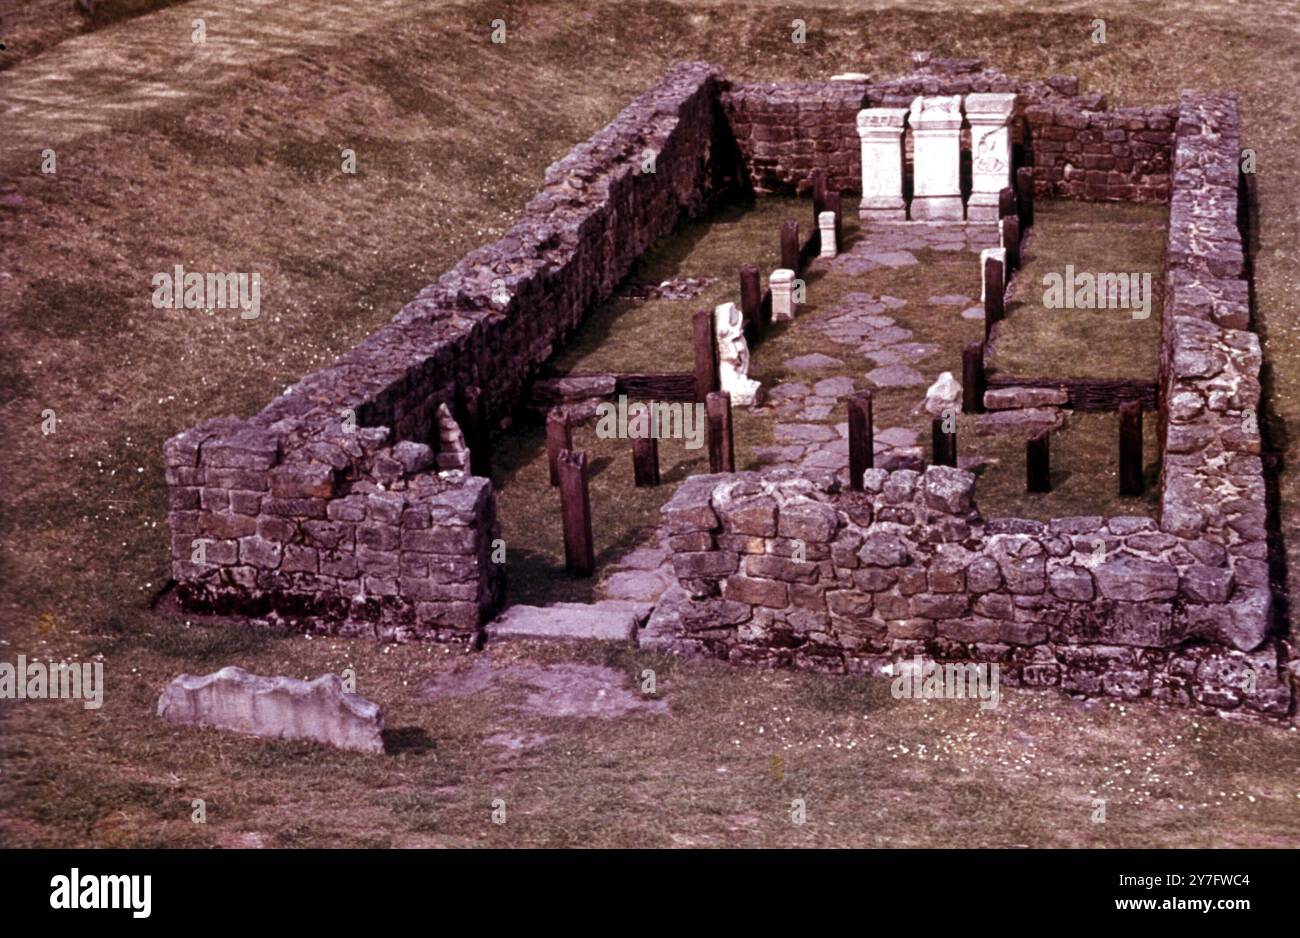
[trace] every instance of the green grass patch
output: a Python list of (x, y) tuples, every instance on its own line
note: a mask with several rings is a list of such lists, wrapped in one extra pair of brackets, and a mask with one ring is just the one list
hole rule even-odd
[[(1035, 221), (1024, 252), (1023, 265), (1014, 278), (1004, 321), (1000, 325), (988, 363), (993, 374), (1028, 378), (1155, 378), (1158, 368), (1163, 292), (1163, 266), (1168, 227), (1167, 206), (1046, 200), (1035, 206)], [(1048, 296), (1056, 276), (1063, 282), (1062, 294), (1072, 302), (1077, 292), (1074, 284), (1084, 273), (1096, 278), (1099, 273), (1121, 275), (1138, 274), (1141, 282), (1148, 282), (1147, 308), (1100, 308), (1104, 302), (1116, 305), (1108, 290), (1097, 291), (1095, 308), (1064, 308), (1047, 305), (1062, 301)]]

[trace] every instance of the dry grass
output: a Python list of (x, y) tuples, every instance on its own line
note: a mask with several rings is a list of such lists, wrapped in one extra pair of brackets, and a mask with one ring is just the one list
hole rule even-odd
[[(501, 679), (468, 696), (430, 701), (421, 691), (427, 680), (468, 667), (473, 656), (430, 645), (391, 646), (241, 632), (224, 624), (176, 624), (155, 632), (128, 625), (121, 636), (60, 636), (40, 647), (47, 657), (100, 648), (110, 657), (108, 705), (93, 716), (69, 703), (11, 705), (12, 721), (26, 728), (0, 741), (5, 774), (0, 840), (17, 846), (213, 846), (255, 842), (270, 846), (621, 846), (863, 846), (1032, 847), (1293, 846), (1300, 841), (1300, 756), (1293, 731), (1243, 727), (1146, 706), (1073, 703), (1054, 693), (1004, 690), (999, 708), (981, 711), (975, 701), (894, 700), (886, 680), (758, 670), (662, 657), (609, 645), (502, 645), (483, 653)], [(263, 673), (305, 675), (355, 668), (361, 692), (385, 706), (389, 754), (378, 758), (311, 745), (173, 728), (150, 718), (156, 687), (180, 670), (203, 670), (230, 663)], [(537, 715), (522, 707), (529, 688), (508, 678), (517, 665), (544, 666), (574, 661), (612, 666), (633, 689), (649, 667), (671, 712), (588, 719)], [(527, 738), (536, 744), (515, 751), (490, 741), (504, 733)], [(806, 801), (808, 822), (795, 827), (788, 813), (794, 798)], [(207, 824), (189, 820), (195, 798), (206, 801)], [(489, 820), (497, 798), (506, 801), (506, 824)], [(1106, 800), (1106, 823), (1091, 822), (1097, 799)]]
[[(1287, 5), (1186, 4), (1151, 12), (1061, 0), (988, 11), (940, 0), (887, 9), (810, 6), (808, 45), (791, 45), (785, 5), (546, 4), (260, 3), (212, 0), (170, 8), (69, 41), (0, 75), (8, 120), (0, 151), (0, 323), (0, 379), (3, 656), (107, 657), (106, 707), (93, 714), (72, 704), (2, 703), (0, 839), (9, 844), (210, 844), (229, 834), (260, 830), (270, 844), (374, 843), (1288, 845), (1299, 842), (1294, 738), (1287, 732), (1194, 721), (1153, 707), (1076, 709), (1054, 694), (1011, 695), (993, 717), (887, 700), (863, 682), (666, 661), (598, 648), (498, 648), (491, 655), (534, 660), (609, 656), (630, 673), (652, 661), (676, 716), (597, 725), (554, 720), (550, 746), (510, 762), (481, 744), (490, 733), (529, 724), (493, 696), (435, 708), (410, 696), (419, 675), (459, 660), (447, 650), (247, 635), (238, 623), (203, 629), (143, 604), (166, 576), (165, 496), (159, 454), (164, 438), (210, 415), (254, 412), (283, 387), (347, 349), (470, 248), (502, 232), (539, 184), (545, 166), (599, 127), (675, 60), (717, 60), (736, 78), (790, 80), (864, 68), (880, 77), (905, 72), (909, 49), (978, 56), (1018, 76), (1071, 72), (1118, 104), (1174, 101), (1180, 87), (1241, 91), (1245, 144), (1259, 151), (1256, 296), (1268, 367), (1266, 429), (1285, 457), (1296, 457), (1289, 425), (1300, 418), (1299, 170), (1292, 157), (1300, 110), (1287, 64), (1300, 58), (1294, 10)], [(310, 675), (354, 664), (364, 691), (386, 706), (399, 750), (384, 760), (163, 727), (151, 717), (159, 689), (176, 673), (237, 664), (262, 672)], [(263, 274), (263, 316), (256, 322), (151, 309), (148, 277), (175, 264)], [(1300, 475), (1287, 466), (1280, 477), (1284, 533), (1291, 535)], [(199, 7), (209, 15), (209, 44), (199, 51), (188, 44), (188, 20)], [(757, 350), (758, 377), (771, 381), (804, 334), (792, 330), (789, 351), (776, 360)], [(777, 720), (789, 745), (785, 783), (771, 780)], [(520, 806), (504, 829), (484, 820), (497, 793)], [(1090, 791), (1114, 795), (1106, 826), (1088, 824)], [(810, 823), (797, 831), (784, 822), (790, 797), (809, 797)], [(209, 827), (188, 824), (189, 797), (209, 798)], [(507, 46), (490, 45), (487, 24), (500, 15), (512, 25)], [(41, 175), (34, 152), (58, 150), (58, 175)], [(358, 176), (337, 173), (342, 147), (358, 150)], [(1110, 43), (1088, 43), (1088, 23), (1106, 15)], [(40, 434), (43, 409), (59, 414), (56, 434)], [(892, 291), (943, 293), (891, 279)], [(58, 625), (51, 636), (34, 627), (46, 611)], [(877, 419), (907, 420), (908, 400)]]

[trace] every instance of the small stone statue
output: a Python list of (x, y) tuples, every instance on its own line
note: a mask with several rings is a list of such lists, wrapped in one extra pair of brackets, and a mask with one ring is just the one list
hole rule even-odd
[(714, 326), (718, 352), (720, 389), (730, 394), (733, 406), (754, 406), (758, 401), (761, 390), (761, 383), (747, 377), (750, 362), (748, 345), (744, 336), (743, 319), (740, 311), (735, 303), (724, 303), (716, 307), (714, 313)]

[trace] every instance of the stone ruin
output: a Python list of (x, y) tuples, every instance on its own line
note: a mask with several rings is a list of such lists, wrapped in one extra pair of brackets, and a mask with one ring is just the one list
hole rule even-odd
[[(520, 413), (537, 370), (659, 237), (740, 192), (807, 192), (818, 169), (834, 191), (860, 194), (862, 223), (997, 222), (997, 195), (1013, 167), (1029, 167), (1036, 196), (1170, 204), (1165, 308), (1155, 395), (1161, 453), (1159, 518), (986, 519), (978, 511), (974, 475), (954, 467), (867, 471), (862, 492), (847, 491), (833, 473), (788, 470), (699, 476), (685, 482), (662, 511), (676, 579), (639, 635), (641, 645), (752, 663), (861, 674), (911, 656), (999, 663), (1007, 682), (1279, 718), (1291, 714), (1294, 694), (1289, 642), (1275, 623), (1269, 581), (1265, 486), (1258, 427), (1260, 343), (1250, 324), (1248, 268), (1242, 247), (1236, 97), (1184, 92), (1177, 104), (1112, 109), (1068, 76), (1021, 82), (970, 60), (939, 60), (905, 77), (876, 83), (857, 73), (830, 81), (777, 84), (728, 81), (719, 67), (680, 64), (595, 135), (552, 166), (521, 220), (499, 240), (473, 251), (377, 331), (326, 369), (304, 378), (255, 416), (214, 418), (165, 443), (174, 580), (186, 608), (284, 619), (328, 633), (386, 640), (474, 640), (505, 601), (504, 569), (488, 556), (498, 532), (492, 486), (471, 464), (476, 442)], [(641, 171), (646, 149), (656, 153), (654, 173)]]

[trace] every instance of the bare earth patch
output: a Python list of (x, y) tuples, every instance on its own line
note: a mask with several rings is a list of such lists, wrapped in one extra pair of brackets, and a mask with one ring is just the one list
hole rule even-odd
[[(434, 700), (467, 696), (498, 686), (532, 688), (520, 708), (533, 715), (548, 717), (617, 717), (636, 712), (666, 713), (670, 710), (666, 701), (643, 697), (628, 690), (624, 673), (605, 666), (574, 663), (540, 665), (512, 664), (497, 668), (484, 656), (469, 666), (430, 680), (421, 689), (421, 696)], [(540, 741), (528, 742), (532, 737), (503, 733), (489, 737), (488, 742), (516, 749), (537, 745)]]

